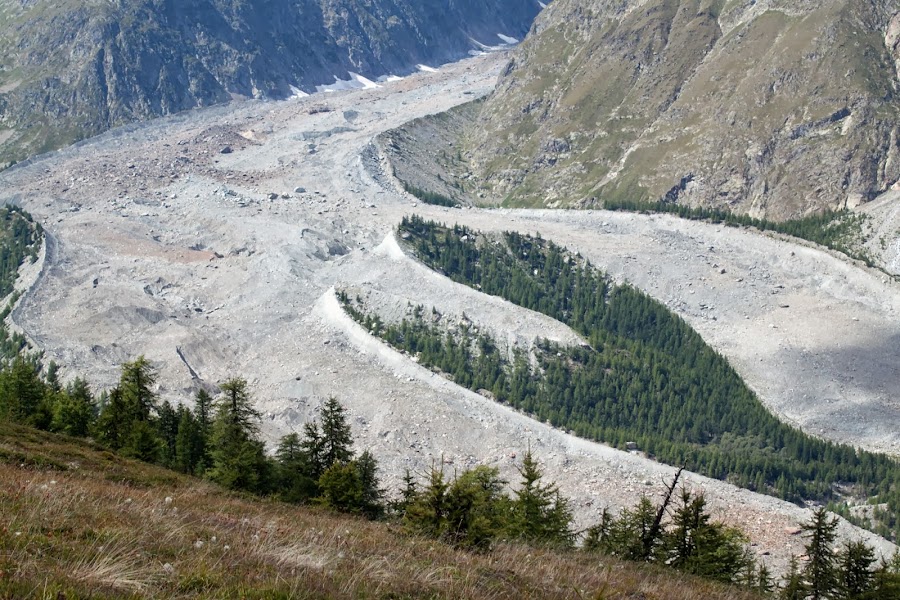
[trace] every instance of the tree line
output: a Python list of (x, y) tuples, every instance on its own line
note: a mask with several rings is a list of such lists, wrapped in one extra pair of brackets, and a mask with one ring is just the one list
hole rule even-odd
[(419, 363), (441, 371), (466, 388), (489, 390), (495, 398), (578, 435), (622, 448), (630, 441), (657, 460), (798, 503), (806, 501), (832, 502), (835, 509), (846, 511), (846, 499), (838, 489), (850, 489), (855, 500), (883, 503), (874, 520), (856, 522), (895, 540), (900, 510), (900, 466), (893, 458), (818, 439), (784, 423), (769, 412), (729, 364), (677, 315), (632, 286), (616, 284), (582, 257), (540, 238), (512, 233), (491, 237), (461, 226), (448, 227), (413, 216), (401, 222), (402, 237), (424, 263), (453, 280), (555, 318), (581, 334), (590, 343), (580, 347), (564, 347), (544, 341), (538, 344), (532, 360), (521, 351), (506, 352), (491, 336), (464, 323), (453, 328), (443, 324), (439, 313), (418, 308), (400, 323), (385, 324), (362, 305), (342, 296), (349, 313), (395, 347), (419, 357)]

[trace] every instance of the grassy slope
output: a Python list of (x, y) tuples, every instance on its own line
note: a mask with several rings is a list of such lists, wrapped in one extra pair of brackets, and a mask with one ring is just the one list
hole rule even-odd
[(193, 598), (197, 597), (260, 598), (605, 598), (737, 599), (754, 597), (741, 592), (649, 567), (574, 552), (562, 554), (522, 547), (501, 547), (489, 554), (468, 554), (434, 541), (403, 535), (395, 524), (372, 523), (304, 508), (226, 493), (210, 484), (116, 456), (80, 441), (0, 422), (0, 598)]

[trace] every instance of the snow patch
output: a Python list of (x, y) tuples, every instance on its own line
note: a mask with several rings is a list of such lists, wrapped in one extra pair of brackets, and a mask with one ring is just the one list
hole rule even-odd
[(432, 73), (437, 73), (438, 69), (430, 67), (426, 65), (422, 64), (418, 64), (417, 67), (420, 71)]
[(361, 75), (354, 73), (350, 72), (351, 77), (362, 86), (363, 89), (376, 89), (379, 87), (376, 83), (369, 79)]
[(324, 93), (346, 90), (359, 89), (374, 89), (380, 87), (375, 82), (361, 75), (351, 72), (349, 74), (351, 78), (347, 80), (342, 80), (334, 75), (335, 83), (316, 86), (317, 92)]
[(399, 81), (403, 80), (404, 78), (396, 75), (390, 74), (392, 75), (383, 75), (378, 77), (377, 80), (380, 83), (387, 83)]
[(302, 98), (307, 97), (310, 95), (304, 92), (299, 88), (293, 85), (290, 85), (289, 88), (292, 94), (292, 98)]
[(518, 39), (499, 33), (497, 35), (504, 43), (512, 45), (518, 43), (519, 41)]
[(538, 3), (542, 9), (543, 9), (547, 8), (547, 4), (546, 4), (542, 2), (538, 1)]

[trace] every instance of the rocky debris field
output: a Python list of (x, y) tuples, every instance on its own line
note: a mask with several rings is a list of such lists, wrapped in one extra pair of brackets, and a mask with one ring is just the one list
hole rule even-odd
[[(900, 339), (900, 290), (895, 283), (820, 250), (747, 231), (670, 218), (619, 213), (453, 209), (423, 205), (399, 190), (386, 161), (371, 144), (374, 136), (415, 118), (438, 112), (490, 92), (504, 59), (491, 54), (367, 90), (347, 91), (276, 103), (254, 102), (188, 113), (121, 130), (0, 174), (0, 201), (20, 203), (47, 227), (47, 244), (41, 269), (11, 318), (70, 377), (82, 373), (99, 389), (115, 384), (120, 363), (144, 353), (159, 369), (159, 393), (165, 399), (188, 402), (192, 391), (238, 374), (249, 379), (269, 440), (300, 427), (331, 394), (347, 406), (359, 445), (374, 450), (390, 488), (408, 468), (419, 474), (440, 463), (449, 473), (478, 464), (496, 465), (512, 481), (528, 444), (575, 506), (580, 526), (590, 524), (604, 507), (632, 506), (642, 494), (656, 495), (674, 471), (642, 457), (578, 439), (454, 385), (376, 340), (341, 310), (334, 290), (363, 294), (382, 311), (402, 311), (407, 304), (421, 304), (467, 318), (518, 343), (540, 336), (575, 342), (578, 337), (558, 323), (458, 285), (424, 268), (401, 250), (392, 234), (401, 217), (412, 213), (492, 231), (536, 232), (583, 254), (618, 279), (631, 281), (685, 317), (711, 344), (727, 356), (771, 409), (809, 432), (870, 448), (896, 452)], [(779, 568), (803, 545), (795, 527), (809, 517), (808, 510), (691, 474), (686, 482), (706, 493), (716, 514), (748, 531), (758, 552)], [(844, 523), (842, 534), (865, 537), (887, 552), (894, 547)]]

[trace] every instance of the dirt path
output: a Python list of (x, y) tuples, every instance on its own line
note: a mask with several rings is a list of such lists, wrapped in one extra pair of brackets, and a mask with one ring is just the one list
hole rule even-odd
[[(97, 389), (114, 384), (119, 364), (143, 353), (159, 367), (162, 397), (184, 401), (200, 382), (213, 384), (235, 374), (247, 377), (265, 417), (264, 430), (270, 439), (298, 428), (330, 394), (349, 406), (355, 435), (379, 457), (388, 485), (395, 485), (407, 467), (421, 473), (441, 459), (449, 470), (480, 464), (496, 464), (509, 479), (529, 442), (575, 505), (580, 524), (588, 524), (604, 506), (621, 507), (659, 489), (672, 470), (644, 459), (571, 437), (437, 378), (369, 336), (335, 310), (332, 287), (359, 289), (396, 311), (416, 302), (466, 314), (481, 325), (523, 341), (540, 334), (570, 340), (573, 334), (558, 323), (455, 284), (398, 255), (388, 236), (403, 215), (413, 213), (485, 229), (537, 232), (582, 253), (620, 279), (631, 281), (682, 314), (708, 341), (728, 357), (773, 411), (817, 434), (878, 449), (897, 451), (900, 372), (900, 294), (896, 286), (820, 251), (747, 232), (669, 218), (597, 212), (457, 210), (418, 205), (392, 187), (368, 148), (373, 135), (416, 117), (441, 111), (490, 91), (504, 58), (491, 55), (374, 88), (277, 103), (249, 103), (189, 113), (118, 131), (0, 175), (0, 201), (18, 202), (37, 217), (57, 242), (38, 281), (15, 314), (16, 322), (71, 376), (85, 373)], [(786, 532), (809, 516), (797, 507), (692, 475), (692, 484), (705, 490), (715, 511), (743, 526), (777, 567), (802, 541)]]

